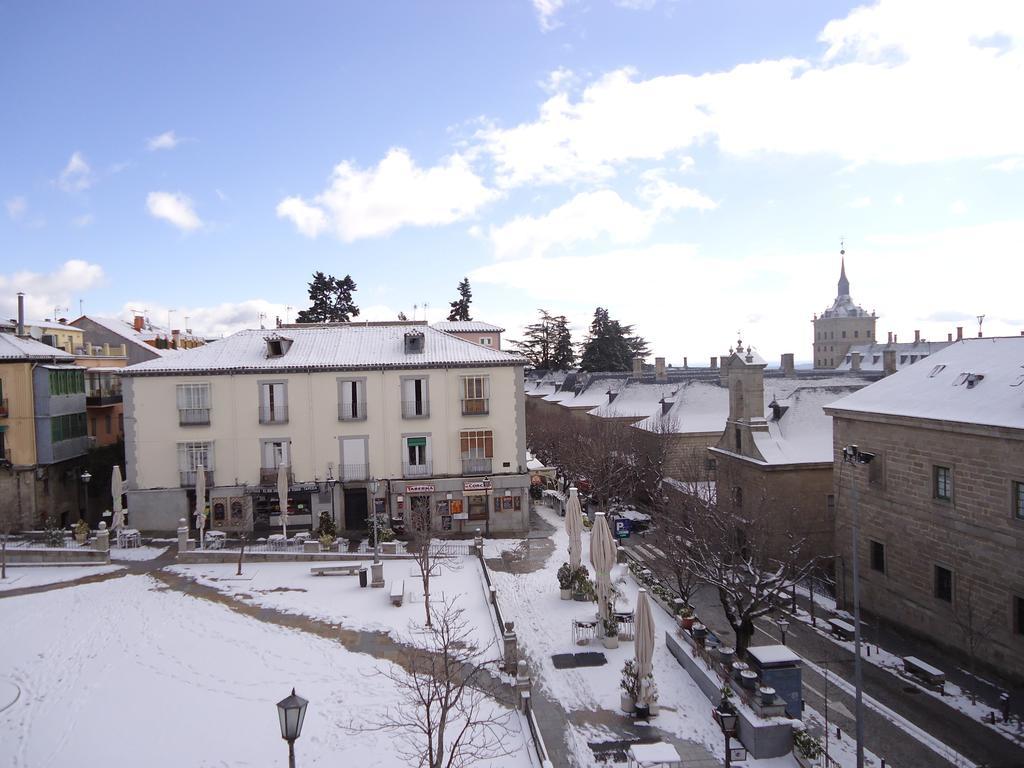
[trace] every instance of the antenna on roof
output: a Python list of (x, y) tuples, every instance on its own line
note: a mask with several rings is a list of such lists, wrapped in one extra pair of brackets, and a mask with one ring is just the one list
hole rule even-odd
[(986, 315), (982, 314), (977, 316), (978, 324), (978, 337), (981, 338), (982, 336), (982, 325)]
[(264, 322), (267, 316), (267, 314), (261, 311), (258, 315), (258, 319), (260, 326), (260, 330), (265, 329)]
[(845, 237), (841, 235), (841, 241), (840, 239), (841, 247), (841, 252), (840, 250), (841, 255), (845, 255)]

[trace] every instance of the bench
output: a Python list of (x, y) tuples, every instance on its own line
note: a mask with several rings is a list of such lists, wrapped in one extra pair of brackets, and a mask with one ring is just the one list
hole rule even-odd
[(828, 622), (831, 628), (832, 634), (840, 639), (847, 641), (854, 639), (856, 630), (852, 624), (841, 619), (829, 619)]
[(352, 564), (354, 565), (328, 566), (314, 567), (310, 569), (311, 574), (318, 576), (329, 575), (354, 575), (358, 574), (359, 570), (364, 567), (362, 564)]
[(945, 682), (945, 676), (944, 672), (933, 666), (913, 656), (903, 657), (904, 668), (906, 672), (922, 679), (932, 685), (942, 687)]
[(402, 605), (405, 591), (404, 586), (404, 580), (393, 579), (391, 583), (390, 592), (390, 599), (393, 605), (397, 607)]

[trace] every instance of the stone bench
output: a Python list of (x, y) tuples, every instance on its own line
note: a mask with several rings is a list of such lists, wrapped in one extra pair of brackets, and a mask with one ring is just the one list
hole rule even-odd
[(364, 567), (362, 564), (354, 564), (350, 565), (338, 565), (315, 567), (310, 569), (311, 574), (318, 576), (329, 575), (354, 575), (358, 574), (359, 570)]
[(390, 599), (393, 605), (397, 607), (402, 605), (404, 597), (404, 580), (395, 579), (391, 582), (390, 593)]
[(945, 673), (939, 669), (913, 656), (903, 657), (904, 668), (906, 672), (922, 679), (931, 685), (936, 686), (943, 686), (945, 682)]
[(856, 631), (854, 625), (841, 619), (829, 619), (828, 622), (831, 628), (831, 633), (840, 639), (847, 641), (854, 639)]

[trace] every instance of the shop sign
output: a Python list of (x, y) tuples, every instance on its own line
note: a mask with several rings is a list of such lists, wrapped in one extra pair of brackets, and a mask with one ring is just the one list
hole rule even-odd
[(429, 493), (433, 493), (436, 487), (432, 484), (419, 484), (411, 485), (407, 484), (405, 488), (405, 493), (410, 495), (414, 494)]
[(452, 515), (453, 519), (458, 520), (468, 520), (469, 516), (467, 512), (460, 512)]
[(475, 491), (478, 492), (485, 492), (492, 489), (492, 485), (491, 481), (464, 481), (464, 491), (469, 492)]

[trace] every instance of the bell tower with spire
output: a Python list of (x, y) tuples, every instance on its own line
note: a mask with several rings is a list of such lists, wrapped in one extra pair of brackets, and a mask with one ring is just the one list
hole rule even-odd
[(875, 327), (877, 318), (874, 312), (869, 313), (854, 303), (850, 295), (850, 283), (845, 270), (845, 246), (840, 250), (841, 266), (836, 298), (831, 306), (813, 318), (814, 334), (813, 357), (815, 369), (830, 369), (842, 365), (851, 347), (861, 344), (872, 344), (875, 340)]

